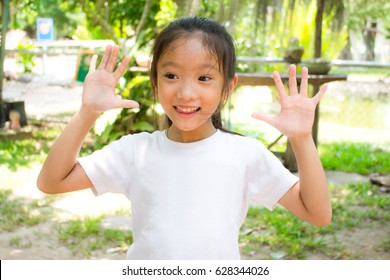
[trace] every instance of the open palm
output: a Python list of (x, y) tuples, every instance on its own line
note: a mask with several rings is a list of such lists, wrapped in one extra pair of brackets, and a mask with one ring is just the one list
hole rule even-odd
[(115, 89), (118, 82), (125, 70), (129, 62), (130, 58), (126, 56), (123, 60), (117, 67), (115, 71), (114, 70), (117, 63), (117, 59), (119, 50), (118, 46), (107, 46), (104, 54), (98, 67), (96, 69), (97, 55), (93, 55), (88, 73), (85, 80), (84, 84), (82, 102), (82, 106), (87, 109), (97, 113), (100, 113), (110, 109), (121, 108), (133, 108), (139, 106), (137, 102), (130, 100), (121, 100), (115, 93)]
[(280, 100), (281, 109), (280, 112), (277, 116), (271, 116), (258, 112), (252, 114), (253, 117), (266, 122), (277, 129), (287, 137), (292, 138), (310, 135), (314, 120), (315, 109), (326, 90), (326, 86), (321, 87), (320, 91), (313, 97), (309, 98), (307, 93), (308, 89), (308, 69), (305, 67), (302, 68), (302, 75), (300, 89), (299, 93), (296, 78), (296, 69), (295, 65), (290, 65), (289, 70), (289, 87), (290, 95), (287, 94), (282, 81), (278, 72), (274, 72), (273, 76), (275, 84)]

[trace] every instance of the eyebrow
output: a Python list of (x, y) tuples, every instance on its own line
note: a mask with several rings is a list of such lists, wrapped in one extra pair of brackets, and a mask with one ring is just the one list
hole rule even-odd
[[(206, 64), (203, 64), (196, 68), (201, 69), (210, 69), (215, 71), (219, 71), (218, 68), (215, 67), (216, 63), (214, 64), (208, 63), (204, 63)], [(172, 61), (170, 61), (163, 63), (161, 66), (161, 68), (164, 68), (172, 66), (175, 67), (179, 67), (181, 66), (177, 63)]]

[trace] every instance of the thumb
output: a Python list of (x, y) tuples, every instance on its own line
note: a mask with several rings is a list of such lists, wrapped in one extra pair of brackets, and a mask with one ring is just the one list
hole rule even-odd
[(89, 73), (91, 73), (96, 70), (96, 65), (98, 56), (96, 55), (98, 54), (94, 54), (91, 59), (89, 67)]
[(312, 98), (316, 105), (317, 104), (318, 104), (325, 93), (328, 87), (328, 86), (329, 85), (325, 84), (323, 85), (322, 85), (319, 92)]
[(263, 121), (273, 126), (274, 122), (274, 118), (267, 115), (263, 113), (257, 112), (253, 113), (252, 112), (252, 117), (259, 120)]
[(115, 108), (137, 108), (139, 107), (139, 103), (135, 101), (131, 100), (123, 99), (118, 98), (118, 99), (115, 105)]

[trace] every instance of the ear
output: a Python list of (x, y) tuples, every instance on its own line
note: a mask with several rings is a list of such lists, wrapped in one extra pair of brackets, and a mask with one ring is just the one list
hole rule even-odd
[(227, 98), (229, 98), (232, 93), (237, 85), (238, 81), (238, 76), (236, 73), (233, 78), (233, 79), (228, 82), (228, 93), (226, 97)]
[(229, 93), (230, 93), (234, 90), (237, 85), (238, 81), (238, 76), (236, 73), (233, 78), (229, 83)]

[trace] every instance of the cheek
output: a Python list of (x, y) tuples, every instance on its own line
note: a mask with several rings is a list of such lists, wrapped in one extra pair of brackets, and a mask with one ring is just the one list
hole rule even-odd
[(206, 98), (207, 98), (210, 104), (215, 104), (215, 106), (219, 106), (219, 104), (224, 102), (225, 98), (225, 96), (224, 94), (219, 87), (216, 87), (213, 91), (208, 94)]
[(166, 99), (168, 94), (167, 94), (169, 91), (165, 85), (164, 87), (161, 83), (157, 83), (156, 89), (155, 92), (156, 96), (161, 103), (164, 99)]
[(208, 96), (207, 98), (203, 99), (203, 110), (200, 112), (206, 113), (204, 114), (210, 115), (214, 114), (218, 109), (220, 106), (222, 102), (221, 96)]
[(164, 90), (160, 89), (158, 89), (156, 93), (156, 97), (158, 101), (161, 105), (166, 114), (167, 113), (172, 109), (171, 103), (172, 105), (172, 97), (166, 89)]

